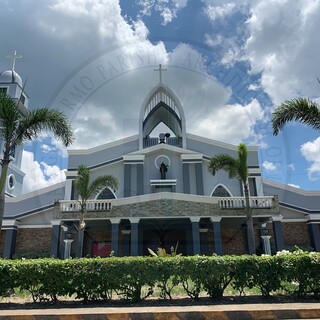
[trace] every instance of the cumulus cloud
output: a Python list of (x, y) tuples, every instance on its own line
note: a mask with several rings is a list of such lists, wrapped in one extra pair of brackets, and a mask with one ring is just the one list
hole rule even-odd
[(205, 5), (204, 12), (212, 25), (212, 32), (204, 34), (205, 43), (221, 55), (220, 63), (229, 66), (233, 66), (234, 63), (242, 59), (243, 51), (243, 44), (246, 37), (246, 28), (244, 22), (249, 12), (249, 6), (246, 0), (233, 1), (211, 0), (201, 0)]
[(263, 1), (255, 1), (250, 10), (250, 16), (246, 24), (249, 32), (249, 36), (245, 44), (245, 54), (243, 58), (250, 62), (252, 74), (261, 72), (261, 84), (263, 88), (269, 95), (275, 104), (279, 104), (284, 100), (300, 95), (309, 96), (319, 96), (319, 88), (316, 78), (315, 67), (318, 63), (320, 51), (320, 45), (318, 40), (318, 31), (320, 27), (320, 22), (319, 18), (320, 10), (320, 2), (311, 0), (302, 1), (278, 0), (273, 0), (271, 6), (269, 2)]
[[(119, 0), (68, 0), (37, 1), (33, 0), (16, 0), (14, 6), (10, 1), (1, 8), (0, 17), (3, 25), (11, 25), (10, 34), (3, 27), (0, 31), (3, 44), (0, 48), (0, 54), (6, 57), (8, 45), (12, 43), (12, 36), (14, 32), (16, 42), (23, 46), (23, 55), (27, 61), (33, 59), (38, 62), (27, 69), (21, 64), (21, 75), (28, 75), (28, 84), (26, 90), (30, 98), (30, 109), (47, 104), (65, 112), (69, 117), (76, 134), (76, 141), (72, 148), (86, 148), (98, 145), (137, 133), (140, 108), (146, 96), (158, 82), (159, 76), (152, 70), (161, 63), (167, 70), (163, 75), (163, 82), (177, 95), (181, 102), (186, 115), (187, 131), (193, 133), (228, 142), (237, 143), (247, 138), (259, 137), (255, 132), (255, 124), (264, 119), (264, 112), (256, 99), (243, 106), (229, 103), (231, 91), (220, 84), (215, 77), (208, 75), (206, 67), (206, 57), (190, 46), (182, 44), (168, 50), (162, 42), (154, 43), (148, 40), (149, 30), (140, 17), (132, 21), (122, 15)], [(141, 0), (142, 16), (156, 12), (162, 16), (163, 25), (172, 21), (187, 4), (187, 0)], [(205, 3), (213, 7), (207, 12), (213, 21), (221, 20), (225, 17), (231, 17), (239, 8), (238, 2), (209, 1)], [(41, 185), (53, 180), (54, 162), (50, 163), (53, 168), (45, 166), (50, 162), (32, 158), (26, 154), (24, 162), (30, 163), (33, 172), (37, 170)], [(227, 38), (217, 37), (211, 40), (226, 46), (226, 53), (223, 59), (223, 63), (232, 63), (242, 52), (235, 41), (237, 36)], [(53, 151), (58, 152), (61, 157), (66, 157), (66, 151), (60, 142), (50, 140), (40, 142), (43, 150), (49, 154)], [(39, 178), (26, 178), (30, 187)], [(12, 24), (12, 21), (23, 21), (23, 24)], [(214, 2), (219, 8), (214, 9)]]
[(244, 106), (237, 104), (221, 106), (210, 113), (205, 119), (201, 120), (198, 128), (196, 131), (197, 134), (231, 143), (237, 144), (242, 141), (256, 135), (254, 129), (256, 122), (264, 119), (264, 111), (258, 101), (254, 99), (248, 104)]
[(42, 144), (41, 147), (42, 152), (47, 153), (49, 153), (55, 151), (56, 149), (46, 144)]
[(34, 153), (27, 151), (23, 151), (22, 165), (21, 169), (26, 173), (24, 180), (22, 193), (26, 193), (46, 187), (50, 185), (64, 181), (66, 179), (64, 171), (59, 168), (59, 167), (55, 165), (51, 166), (44, 162), (40, 163), (34, 160)]
[(220, 6), (219, 4), (212, 2), (214, 1), (207, 1), (207, 6), (205, 9), (206, 14), (207, 14), (211, 21), (215, 21), (215, 20), (220, 18), (220, 19), (230, 15), (235, 12), (236, 8), (237, 8), (235, 3), (233, 2), (222, 3)]
[(142, 8), (140, 12), (142, 16), (146, 15), (150, 16), (153, 11), (158, 12), (159, 12), (163, 20), (162, 24), (165, 25), (169, 23), (175, 18), (177, 17), (177, 15), (178, 11), (185, 7), (187, 5), (188, 1), (189, 0), (138, 0), (137, 2)]
[(277, 167), (273, 162), (265, 161), (262, 163), (262, 167), (266, 170), (269, 171), (273, 171), (277, 170)]
[(320, 152), (320, 137), (319, 137), (313, 141), (310, 141), (305, 143), (300, 147), (300, 151), (304, 158), (309, 162), (311, 162), (311, 166), (307, 169), (308, 173), (308, 176), (310, 180), (316, 180), (320, 179), (320, 160), (319, 156)]

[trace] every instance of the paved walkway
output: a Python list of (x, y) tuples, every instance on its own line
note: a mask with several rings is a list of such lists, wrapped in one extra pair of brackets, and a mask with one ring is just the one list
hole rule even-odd
[(249, 320), (257, 319), (262, 320), (295, 319), (320, 319), (320, 303), (288, 303), (284, 304), (260, 304), (224, 305), (200, 306), (184, 306), (180, 307), (176, 306), (156, 307), (116, 307), (72, 308), (50, 309), (30, 309), (8, 310), (0, 310), (0, 320), (52, 320), (73, 320), (77, 319), (94, 320), (165, 320)]

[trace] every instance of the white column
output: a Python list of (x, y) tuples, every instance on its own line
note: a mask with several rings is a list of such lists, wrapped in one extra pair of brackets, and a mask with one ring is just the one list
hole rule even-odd
[(74, 240), (72, 239), (65, 239), (63, 240), (65, 244), (64, 255), (64, 259), (69, 259), (70, 257), (71, 249), (71, 245)]
[(268, 255), (271, 255), (271, 251), (270, 240), (271, 236), (269, 235), (265, 235), (261, 236), (263, 244), (264, 253)]

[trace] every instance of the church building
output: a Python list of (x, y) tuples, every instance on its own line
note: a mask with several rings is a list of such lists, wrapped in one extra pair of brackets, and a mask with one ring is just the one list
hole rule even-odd
[[(158, 70), (160, 74), (159, 82), (140, 103), (138, 134), (93, 148), (80, 150), (68, 150), (68, 167), (66, 173), (66, 181), (31, 193), (21, 195), (24, 174), (21, 170), (22, 148), (15, 150), (11, 160), (6, 189), (7, 195), (3, 225), (0, 238), (0, 251), (5, 258), (34, 254), (63, 258), (74, 257), (105, 257), (110, 255), (121, 256), (149, 255), (148, 248), (156, 251), (160, 246), (169, 252), (174, 248), (183, 255), (247, 254), (247, 233), (243, 184), (238, 179), (230, 179), (227, 173), (220, 171), (214, 176), (208, 172), (208, 162), (211, 157), (222, 153), (237, 157), (237, 146), (213, 140), (188, 133), (183, 106), (175, 93), (162, 82), (160, 65)], [(320, 217), (319, 192), (310, 192), (262, 179), (257, 146), (248, 146), (248, 157), (250, 202), (253, 212), (257, 254), (271, 253), (296, 246), (320, 251)], [(102, 175), (111, 174), (119, 180), (118, 190), (105, 189), (87, 202), (86, 229), (79, 228), (80, 212), (79, 198), (74, 182), (77, 176), (77, 167), (83, 163), (89, 168), (92, 180)], [(28, 97), (24, 92), (21, 79), (14, 69), (0, 73), (0, 90), (21, 101), (18, 106), (22, 113), (28, 108)], [(160, 123), (165, 130), (157, 132)]]

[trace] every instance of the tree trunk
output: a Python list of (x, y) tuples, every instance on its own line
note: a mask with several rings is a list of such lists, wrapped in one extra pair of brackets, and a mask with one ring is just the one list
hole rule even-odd
[(2, 168), (0, 178), (0, 235), (1, 233), (1, 232), (3, 220), (5, 209), (5, 186), (8, 168), (9, 164), (9, 160), (3, 159), (2, 162)]
[(84, 227), (82, 230), (79, 226), (78, 233), (77, 244), (76, 257), (78, 258), (82, 258), (83, 254), (84, 236)]
[(256, 253), (255, 239), (254, 232), (253, 221), (252, 210), (250, 204), (249, 194), (248, 185), (246, 184), (245, 183), (244, 188), (245, 200), (246, 204), (245, 208), (247, 221), (247, 235), (248, 253), (251, 255)]

